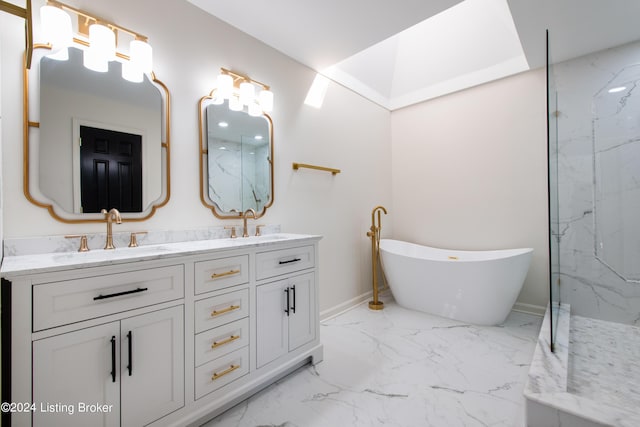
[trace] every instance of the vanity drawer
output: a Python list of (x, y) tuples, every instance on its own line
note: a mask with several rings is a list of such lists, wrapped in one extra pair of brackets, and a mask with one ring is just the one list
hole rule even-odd
[(248, 316), (249, 312), (249, 289), (243, 289), (241, 290), (232, 292), (198, 301), (195, 302), (195, 332), (197, 333), (226, 324), (233, 321), (241, 319)]
[(198, 399), (209, 393), (214, 391), (227, 384), (245, 375), (249, 372), (249, 353), (248, 346), (240, 349), (201, 366), (195, 369), (195, 398)]
[(184, 269), (182, 265), (164, 267), (103, 275), (63, 281), (38, 284), (33, 286), (33, 329), (36, 331), (147, 306), (184, 297)]
[(199, 366), (205, 363), (220, 357), (230, 352), (249, 345), (249, 319), (245, 318), (240, 320), (200, 333), (195, 336), (195, 366)]
[(195, 263), (195, 293), (199, 294), (249, 282), (248, 273), (248, 255), (239, 256), (205, 261)]
[(306, 246), (266, 252), (261, 252), (256, 255), (256, 276), (257, 280), (263, 279), (313, 267), (315, 262), (314, 246)]

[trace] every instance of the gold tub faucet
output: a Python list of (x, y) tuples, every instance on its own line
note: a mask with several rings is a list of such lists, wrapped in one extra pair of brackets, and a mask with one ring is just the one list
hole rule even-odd
[(111, 210), (107, 212), (106, 209), (102, 209), (100, 213), (105, 214), (105, 218), (107, 225), (107, 235), (106, 239), (105, 250), (115, 249), (113, 242), (112, 224), (114, 220), (118, 224), (122, 224), (122, 220), (120, 212), (116, 208), (112, 208)]

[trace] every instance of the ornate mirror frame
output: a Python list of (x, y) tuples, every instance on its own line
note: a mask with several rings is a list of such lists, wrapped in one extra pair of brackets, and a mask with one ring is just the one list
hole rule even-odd
[[(31, 70), (27, 67), (27, 55), (25, 55), (23, 81), (24, 85), (23, 96), (23, 189), (25, 197), (34, 205), (46, 209), (52, 217), (58, 221), (66, 223), (81, 223), (104, 222), (104, 215), (99, 213), (70, 213), (63, 210), (57, 204), (42, 194), (38, 186), (39, 160), (38, 150), (40, 139), (36, 132), (40, 126), (39, 117), (39, 89), (40, 59), (47, 51), (51, 49), (50, 45), (36, 44), (33, 51), (33, 59)], [(166, 205), (170, 197), (170, 93), (165, 84), (156, 78), (153, 71), (150, 76), (150, 80), (159, 91), (162, 98), (161, 158), (161, 173), (162, 183), (160, 196), (140, 213), (122, 213), (123, 220), (135, 222), (147, 220), (154, 215), (157, 209)], [(74, 47), (86, 46), (87, 42), (74, 38)], [(118, 53), (118, 56), (127, 59), (126, 55)], [(30, 101), (36, 93), (35, 103)]]
[[(228, 212), (222, 211), (218, 205), (210, 199), (208, 191), (209, 172), (208, 171), (208, 142), (206, 120), (206, 112), (207, 106), (212, 104), (215, 97), (216, 88), (200, 99), (198, 104), (199, 120), (199, 144), (200, 160), (199, 164), (200, 176), (200, 198), (204, 206), (211, 210), (215, 217), (221, 219), (236, 219), (243, 216), (243, 212), (228, 211)], [(274, 168), (273, 155), (274, 151), (273, 132), (273, 123), (271, 117), (265, 113), (261, 116), (266, 119), (269, 127), (269, 155), (268, 159), (269, 167), (270, 192), (268, 201), (259, 212), (256, 212), (256, 219), (262, 217), (273, 203), (274, 199)]]

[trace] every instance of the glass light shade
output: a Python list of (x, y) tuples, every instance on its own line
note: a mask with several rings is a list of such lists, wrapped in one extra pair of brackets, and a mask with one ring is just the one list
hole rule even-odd
[(274, 97), (273, 92), (265, 89), (260, 91), (258, 101), (263, 112), (267, 113), (273, 111)]
[(260, 106), (257, 102), (251, 102), (248, 107), (248, 114), (251, 116), (258, 117), (256, 116), (261, 116), (263, 112)]
[(255, 94), (255, 88), (253, 84), (249, 82), (244, 82), (239, 85), (240, 93), (240, 102), (244, 105), (249, 105), (254, 102)]
[(233, 90), (233, 76), (226, 74), (220, 74), (217, 78), (217, 90), (220, 97), (224, 99), (228, 99), (231, 97)]
[(143, 77), (144, 75), (141, 69), (136, 66), (138, 65), (130, 61), (126, 61), (122, 63), (122, 75), (123, 79), (127, 80), (134, 83), (139, 83), (143, 81)]
[(136, 40), (130, 41), (130, 60), (141, 72), (146, 73), (152, 73), (152, 47), (147, 43), (141, 40)]
[(243, 109), (243, 105), (240, 101), (239, 97), (238, 97), (234, 95), (229, 98), (229, 109), (233, 111), (242, 111)]
[(52, 51), (54, 52), (67, 47), (71, 45), (73, 41), (73, 36), (71, 19), (70, 15), (60, 8), (54, 6), (46, 5), (40, 8), (40, 14), (43, 36), (46, 41), (52, 45)]
[(98, 72), (108, 72), (109, 64), (107, 60), (97, 55), (91, 50), (85, 50), (83, 57), (83, 65), (88, 69)]
[(115, 34), (109, 27), (99, 24), (94, 24), (89, 27), (89, 37), (90, 51), (98, 57), (104, 60), (109, 61), (115, 60), (116, 56), (116, 41)]

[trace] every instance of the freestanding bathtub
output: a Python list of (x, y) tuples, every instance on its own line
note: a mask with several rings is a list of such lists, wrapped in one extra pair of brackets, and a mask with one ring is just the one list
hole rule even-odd
[(380, 248), (382, 267), (395, 300), (400, 306), (478, 325), (500, 325), (507, 317), (521, 289), (531, 261), (533, 248), (485, 251), (466, 251), (439, 249), (396, 240), (380, 239)]

